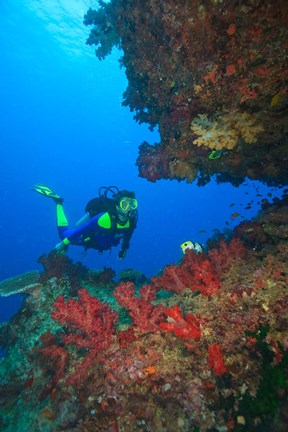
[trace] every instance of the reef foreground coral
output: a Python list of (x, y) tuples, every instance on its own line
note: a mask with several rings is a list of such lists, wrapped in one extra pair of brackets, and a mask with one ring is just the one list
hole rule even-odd
[[(218, 181), (230, 181), (238, 185), (246, 177), (272, 183), (287, 184), (287, 156), (288, 132), (287, 125), (288, 91), (287, 87), (288, 71), (287, 52), (288, 30), (288, 5), (286, 0), (265, 1), (257, 0), (242, 1), (188, 0), (173, 1), (112, 0), (109, 4), (101, 2), (98, 11), (89, 10), (84, 19), (85, 25), (93, 25), (87, 44), (96, 45), (96, 54), (100, 60), (110, 53), (113, 45), (123, 48), (123, 57), (121, 61), (125, 67), (128, 81), (123, 104), (135, 112), (135, 119), (140, 123), (148, 123), (151, 128), (159, 126), (161, 142), (155, 145), (142, 142), (137, 163), (140, 175), (153, 182), (162, 178), (192, 181), (198, 179), (199, 185), (208, 181), (216, 173)], [(211, 150), (223, 150), (222, 158), (212, 161), (208, 158)]]
[(0, 425), (3, 432), (54, 431), (172, 431), (286, 431), (288, 395), (288, 200), (283, 199), (264, 210), (255, 221), (241, 223), (230, 240), (213, 241), (208, 251), (198, 255), (191, 251), (176, 265), (167, 266), (143, 286), (137, 286), (126, 280), (117, 284), (104, 276), (109, 272), (95, 274), (64, 257), (52, 255), (40, 258), (46, 269), (41, 278), (41, 288), (28, 294), (21, 310), (10, 322), (1, 326), (0, 341), (9, 353), (0, 361)]

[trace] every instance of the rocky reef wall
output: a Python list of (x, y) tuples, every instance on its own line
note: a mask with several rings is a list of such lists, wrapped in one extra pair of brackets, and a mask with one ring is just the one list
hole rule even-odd
[(136, 122), (149, 124), (151, 128), (159, 127), (161, 142), (153, 144), (145, 142), (140, 145), (138, 161), (139, 175), (153, 182), (162, 178), (192, 181), (196, 179), (200, 185), (209, 181), (214, 174), (219, 182), (229, 181), (235, 184), (241, 183), (245, 177), (264, 181), (270, 184), (287, 184), (288, 94), (287, 86), (288, 72), (287, 56), (288, 26), (288, 6), (285, 0), (268, 1), (254, 0), (245, 1), (215, 0), (145, 1), (113, 0), (108, 4), (101, 2), (98, 11), (89, 10), (85, 17), (85, 24), (93, 26), (87, 43), (96, 46), (96, 54), (99, 59), (105, 58), (114, 45), (122, 48), (123, 56), (121, 62), (125, 67), (128, 83), (122, 103), (135, 113)]

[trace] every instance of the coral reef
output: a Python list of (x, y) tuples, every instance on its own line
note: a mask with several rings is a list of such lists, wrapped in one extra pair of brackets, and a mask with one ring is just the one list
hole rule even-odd
[[(285, 431), (287, 426), (288, 368), (288, 270), (288, 202), (285, 198), (265, 207), (254, 221), (240, 223), (230, 240), (212, 241), (213, 247), (198, 255), (189, 250), (177, 265), (169, 265), (140, 288), (128, 280), (112, 287), (108, 278), (108, 291), (103, 280), (88, 275), (76, 264), (70, 263), (70, 270), (63, 266), (62, 258), (53, 257), (53, 263), (64, 272), (56, 276), (50, 267), (51, 276), (42, 285), (38, 298), (31, 302), (27, 297), (20, 312), (4, 327), (0, 328), (0, 340), (7, 350), (7, 356), (0, 359), (0, 423), (2, 432), (55, 431), (147, 431), (151, 430), (167, 432), (178, 430), (207, 432), (218, 431)], [(67, 276), (78, 272), (79, 289), (76, 293)], [(122, 309), (126, 309), (131, 321), (123, 320)]]
[[(100, 60), (111, 51), (111, 43), (123, 49), (121, 64), (125, 66), (128, 83), (124, 96), (123, 105), (134, 111), (136, 121), (148, 123), (151, 128), (159, 127), (161, 142), (155, 145), (144, 143), (140, 146), (137, 163), (140, 175), (152, 181), (164, 178), (192, 181), (198, 178), (199, 185), (208, 181), (215, 173), (219, 181), (230, 181), (238, 184), (246, 177), (271, 183), (287, 184), (287, 118), (288, 96), (287, 34), (288, 6), (285, 0), (268, 1), (254, 0), (236, 2), (227, 0), (219, 1), (182, 0), (176, 3), (172, 0), (157, 2), (153, 0), (142, 1), (113, 0), (107, 4), (101, 1), (97, 11), (89, 11), (84, 23), (93, 26), (87, 43), (96, 46), (96, 55)], [(209, 155), (212, 148), (228, 150), (220, 160), (210, 162)]]
[(98, 46), (95, 51), (96, 55), (99, 59), (104, 59), (107, 55), (111, 53), (113, 46), (119, 47), (121, 45), (119, 36), (113, 24), (113, 17), (112, 19), (113, 12), (112, 5), (108, 4), (101, 0), (99, 0), (98, 4), (102, 7), (98, 12), (94, 11), (90, 8), (86, 14), (84, 18), (84, 25), (95, 25), (87, 41), (87, 45), (92, 43)]

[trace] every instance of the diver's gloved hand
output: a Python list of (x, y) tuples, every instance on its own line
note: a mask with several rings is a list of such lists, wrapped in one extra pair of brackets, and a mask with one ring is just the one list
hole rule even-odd
[(126, 250), (121, 249), (118, 254), (118, 259), (122, 260), (123, 259), (125, 258), (126, 254)]

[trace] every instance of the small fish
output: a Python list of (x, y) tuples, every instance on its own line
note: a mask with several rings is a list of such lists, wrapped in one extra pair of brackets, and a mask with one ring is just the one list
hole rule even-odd
[(243, 231), (246, 233), (250, 233), (254, 231), (254, 228), (247, 228), (247, 229)]
[(232, 207), (235, 206), (235, 203), (232, 203), (228, 206)]
[(186, 241), (180, 245), (180, 249), (181, 248), (183, 253), (185, 254), (188, 249), (193, 250), (197, 253), (201, 253), (203, 252), (203, 248), (202, 247), (198, 242)]
[(279, 92), (275, 94), (272, 98), (270, 103), (270, 107), (272, 107), (272, 108), (276, 106), (280, 103), (281, 99), (281, 93), (279, 90)]
[(207, 232), (204, 230), (199, 230), (200, 235), (201, 234), (205, 234)]
[(180, 246), (180, 249), (181, 247), (183, 253), (185, 254), (187, 249), (188, 249), (192, 250), (194, 245), (193, 245), (192, 241), (185, 241), (187, 242), (183, 242)]
[(234, 219), (240, 216), (240, 213), (239, 212), (235, 212), (231, 215), (231, 219)]
[(208, 157), (209, 160), (213, 160), (221, 158), (223, 154), (223, 150), (212, 150)]

